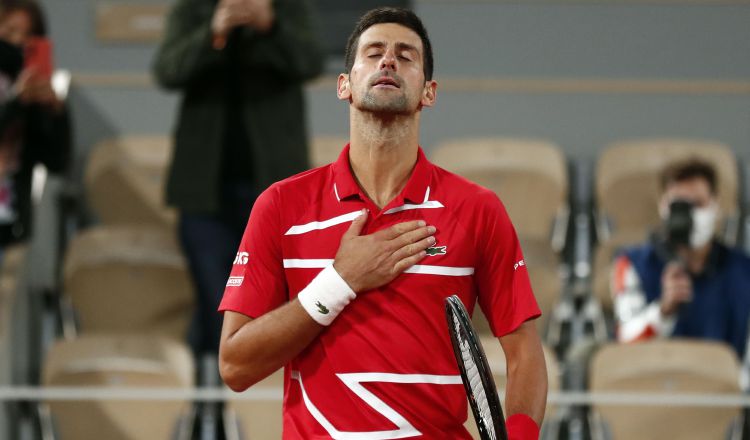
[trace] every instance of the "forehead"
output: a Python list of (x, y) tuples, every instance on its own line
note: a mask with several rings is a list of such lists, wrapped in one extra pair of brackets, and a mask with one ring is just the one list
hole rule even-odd
[(397, 43), (404, 43), (416, 47), (422, 53), (422, 43), (418, 34), (412, 30), (402, 25), (394, 23), (380, 23), (372, 26), (365, 30), (360, 36), (358, 46), (359, 50), (375, 42), (382, 43), (389, 45)]
[(690, 199), (699, 199), (708, 198), (712, 196), (709, 184), (707, 180), (701, 177), (694, 177), (692, 178), (671, 183), (666, 187), (666, 192), (669, 196)]

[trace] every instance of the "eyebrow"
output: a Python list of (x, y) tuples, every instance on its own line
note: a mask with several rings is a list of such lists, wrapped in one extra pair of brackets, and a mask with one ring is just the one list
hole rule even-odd
[[(419, 50), (416, 46), (403, 42), (396, 42), (396, 49), (403, 51), (412, 51), (417, 54), (421, 54)], [(372, 48), (383, 48), (387, 46), (387, 43), (382, 41), (376, 41), (365, 44), (362, 49), (363, 51)]]

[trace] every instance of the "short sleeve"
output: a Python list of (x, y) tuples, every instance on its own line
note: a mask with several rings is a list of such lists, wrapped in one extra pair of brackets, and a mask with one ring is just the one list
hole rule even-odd
[(479, 253), (477, 266), (475, 270), (479, 305), (487, 318), (494, 335), (500, 337), (512, 332), (527, 320), (539, 317), (541, 313), (532, 290), (525, 261), (517, 235), (504, 206), (493, 192), (481, 196), (476, 209), (477, 248)]
[(229, 310), (243, 314), (252, 318), (256, 318), (284, 304), (288, 299), (281, 249), (280, 217), (277, 186), (272, 186), (258, 197), (254, 205), (239, 248), (234, 261), (219, 308), (221, 312)]

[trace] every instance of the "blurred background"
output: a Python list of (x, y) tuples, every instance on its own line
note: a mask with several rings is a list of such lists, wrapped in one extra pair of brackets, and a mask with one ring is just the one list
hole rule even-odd
[[(310, 0), (311, 22), (322, 50), (320, 73), (302, 84), (311, 167), (333, 162), (348, 139), (348, 107), (335, 97), (336, 75), (343, 70), (343, 48), (357, 18), (372, 7), (388, 5), (412, 7), (425, 23), (434, 47), (438, 105), (423, 112), (421, 144), (432, 161), (494, 189), (507, 205), (522, 242), (534, 288), (544, 314), (538, 325), (546, 345), (551, 395), (542, 437), (551, 439), (750, 438), (745, 417), (750, 367), (747, 352), (716, 342), (660, 339), (646, 344), (618, 345), (610, 281), (613, 256), (624, 245), (641, 243), (658, 224), (659, 174), (668, 164), (697, 156), (717, 169), (721, 213), (715, 236), (729, 247), (750, 251), (750, 0), (441, 0), (387, 1)], [(239, 397), (221, 388), (212, 351), (190, 340), (196, 288), (177, 233), (179, 212), (163, 201), (183, 94), (159, 87), (151, 72), (174, 2), (167, 0), (39, 0), (46, 16), (54, 70), (50, 81), (67, 114), (67, 129), (55, 133), (68, 139), (66, 167), (51, 170), (42, 159), (29, 172), (32, 212), (30, 233), (1, 245), (0, 281), (0, 439), (55, 439), (280, 438), (281, 379), (278, 373)], [(504, 361), (497, 342), (484, 343), (500, 389), (504, 386)], [(489, 338), (487, 326), (478, 315), (477, 326)]]

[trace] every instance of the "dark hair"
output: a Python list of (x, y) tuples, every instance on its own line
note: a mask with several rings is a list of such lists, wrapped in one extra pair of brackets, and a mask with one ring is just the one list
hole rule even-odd
[(363, 15), (358, 21), (353, 31), (348, 39), (345, 51), (345, 67), (347, 73), (351, 72), (356, 55), (357, 48), (361, 34), (373, 25), (385, 23), (393, 23), (401, 25), (410, 29), (416, 33), (420, 38), (423, 46), (423, 65), (425, 80), (428, 81), (432, 79), (433, 71), (433, 56), (431, 44), (426, 30), (422, 22), (414, 12), (408, 9), (391, 7), (383, 7), (370, 10)]
[(662, 173), (661, 178), (662, 191), (666, 190), (669, 185), (673, 183), (681, 182), (695, 178), (702, 178), (708, 183), (711, 193), (716, 195), (717, 191), (717, 181), (715, 168), (709, 163), (697, 158), (692, 158), (682, 161), (673, 163), (667, 166)]
[(35, 0), (2, 0), (0, 3), (0, 18), (10, 13), (18, 11), (22, 11), (28, 14), (31, 22), (31, 35), (38, 37), (43, 37), (47, 35), (47, 28), (44, 13), (40, 5)]

